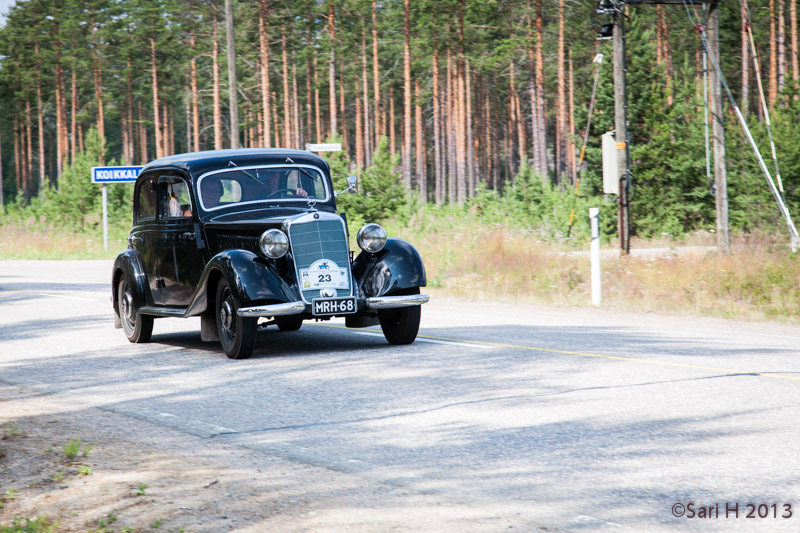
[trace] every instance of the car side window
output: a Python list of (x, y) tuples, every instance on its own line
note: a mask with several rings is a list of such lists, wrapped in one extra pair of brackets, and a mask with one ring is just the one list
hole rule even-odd
[(192, 216), (189, 188), (186, 182), (182, 179), (178, 177), (168, 176), (163, 176), (159, 178), (159, 184), (158, 193), (161, 217), (166, 219), (185, 218)]
[(149, 220), (155, 219), (156, 213), (156, 193), (154, 180), (151, 178), (140, 182), (138, 192), (136, 217), (138, 221)]

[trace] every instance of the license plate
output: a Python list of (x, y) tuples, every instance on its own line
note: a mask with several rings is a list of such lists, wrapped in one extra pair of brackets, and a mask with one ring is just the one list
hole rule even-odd
[(312, 299), (312, 314), (315, 316), (349, 314), (357, 312), (355, 298), (351, 297), (347, 298), (323, 299)]

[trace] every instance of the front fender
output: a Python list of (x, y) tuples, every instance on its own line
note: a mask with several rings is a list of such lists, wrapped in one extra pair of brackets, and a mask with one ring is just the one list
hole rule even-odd
[(426, 276), (424, 266), (417, 250), (409, 243), (401, 239), (389, 238), (381, 251), (376, 254), (371, 254), (363, 252), (358, 255), (352, 266), (354, 276), (359, 289), (360, 297), (373, 297), (391, 294), (403, 289), (422, 287), (426, 286)]
[(235, 298), (243, 305), (259, 302), (287, 302), (299, 299), (294, 295), (295, 289), (276, 272), (270, 262), (249, 251), (239, 249), (223, 251), (211, 258), (204, 270), (192, 300), (184, 316), (194, 316), (202, 313), (208, 309), (209, 303), (214, 297), (217, 284), (220, 278), (226, 279)]
[(138, 255), (133, 249), (127, 249), (119, 254), (115, 259), (112, 272), (112, 304), (116, 312), (117, 308), (117, 287), (123, 275), (127, 278), (132, 291), (133, 303), (136, 309), (146, 306), (148, 301), (149, 289), (145, 272)]

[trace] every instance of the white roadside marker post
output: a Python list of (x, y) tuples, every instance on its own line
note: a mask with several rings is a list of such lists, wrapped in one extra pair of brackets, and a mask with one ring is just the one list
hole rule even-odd
[(590, 208), (589, 211), (591, 230), (591, 243), (590, 247), (591, 265), (591, 297), (593, 305), (597, 306), (601, 306), (601, 278), (600, 255), (599, 222), (599, 208)]

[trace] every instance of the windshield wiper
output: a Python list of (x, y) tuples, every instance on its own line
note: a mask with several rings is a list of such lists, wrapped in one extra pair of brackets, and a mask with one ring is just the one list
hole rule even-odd
[(265, 186), (265, 183), (263, 182), (258, 178), (245, 170), (238, 167), (233, 161), (229, 161), (228, 166), (231, 167), (235, 167), (241, 172), (250, 178), (257, 182), (263, 187)]
[[(309, 177), (316, 181), (320, 179), (318, 175), (314, 175), (305, 169), (305, 168), (298, 166), (296, 168)], [(297, 164), (289, 157), (287, 157), (285, 161), (292, 164)]]

